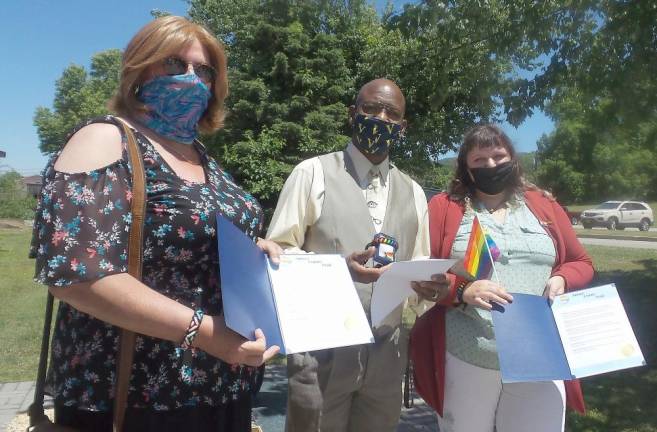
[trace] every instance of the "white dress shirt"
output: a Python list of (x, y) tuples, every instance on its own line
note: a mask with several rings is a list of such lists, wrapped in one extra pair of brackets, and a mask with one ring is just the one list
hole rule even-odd
[[(301, 252), (307, 228), (315, 224), (320, 218), (324, 200), (325, 188), (323, 168), (317, 156), (300, 163), (295, 167), (286, 181), (280, 195), (277, 207), (268, 230), (267, 238), (274, 241), (287, 251), (295, 253)], [(387, 211), (389, 186), (389, 158), (377, 165), (373, 164), (350, 142), (345, 150), (352, 159), (359, 184), (373, 220), (373, 225), (376, 232), (380, 232)], [(413, 180), (413, 199), (418, 219), (418, 229), (414, 250), (412, 255), (414, 259), (428, 257), (430, 253), (428, 215), (426, 197), (421, 187)], [(403, 201), (394, 205), (409, 205), (410, 203)]]
[[(324, 200), (325, 188), (323, 168), (318, 157), (314, 157), (298, 164), (293, 170), (283, 186), (274, 215), (268, 229), (267, 238), (276, 242), (288, 253), (303, 253), (302, 247), (304, 243), (307, 228), (315, 224), (320, 218)], [(376, 232), (379, 232), (383, 224), (388, 203), (389, 179), (389, 158), (377, 165), (373, 164), (350, 142), (345, 150), (352, 159), (357, 176), (357, 181), (365, 198)], [(418, 228), (412, 259), (428, 258), (430, 254), (430, 246), (427, 202), (423, 189), (413, 180), (413, 203), (416, 209)], [(432, 306), (433, 302), (419, 299), (417, 295), (413, 295), (405, 302), (417, 315), (421, 315)], [(410, 205), (408, 201), (404, 200), (393, 205)], [(378, 179), (374, 180), (372, 173), (377, 174)]]

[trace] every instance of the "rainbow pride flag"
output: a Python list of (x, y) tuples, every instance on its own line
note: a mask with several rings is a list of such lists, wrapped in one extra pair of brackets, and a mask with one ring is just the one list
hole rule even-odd
[(479, 221), (477, 215), (474, 215), (473, 224), (467, 248), (465, 253), (464, 264), (465, 269), (468, 274), (477, 280), (488, 278), (493, 267), (493, 263), (499, 256), (501, 252), (491, 237), (485, 233)]

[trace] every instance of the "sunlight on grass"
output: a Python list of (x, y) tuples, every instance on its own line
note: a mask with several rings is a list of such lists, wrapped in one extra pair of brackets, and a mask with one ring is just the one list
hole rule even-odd
[(620, 248), (588, 245), (586, 247), (593, 259), (596, 269), (596, 277), (592, 285), (597, 285), (613, 282), (617, 287), (627, 313), (640, 345), (648, 366), (610, 373), (583, 379), (582, 384), (588, 411), (585, 416), (569, 413), (567, 423), (567, 430), (580, 432), (623, 431), (657, 432), (657, 321), (654, 316), (657, 309), (657, 255), (654, 250)]
[(38, 361), (39, 347), (43, 325), (46, 296), (46, 288), (32, 281), (34, 270), (34, 262), (27, 257), (31, 232), (28, 228), (10, 230), (0, 230), (0, 295), (2, 299), (0, 303), (0, 343), (3, 348), (0, 354), (0, 382), (15, 381), (34, 379)]

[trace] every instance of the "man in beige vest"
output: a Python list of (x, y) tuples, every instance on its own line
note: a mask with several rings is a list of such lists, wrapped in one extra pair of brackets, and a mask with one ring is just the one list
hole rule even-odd
[[(327, 154), (304, 161), (295, 167), (284, 185), (268, 233), (268, 238), (277, 242), (286, 250), (322, 253), (339, 253), (345, 256), (366, 314), (369, 318), (373, 283), (385, 269), (366, 265), (375, 248), (364, 249), (378, 232), (395, 237), (399, 246), (395, 256), (398, 261), (429, 256), (429, 240), (426, 197), (420, 186), (388, 161), (388, 149), (402, 137), (406, 127), (404, 96), (396, 84), (386, 79), (377, 79), (364, 85), (349, 110), (349, 119), (353, 129), (352, 140), (343, 151)], [(376, 343), (288, 355), (289, 390), (286, 428), (288, 432), (371, 432), (396, 431), (401, 407), (401, 378), (406, 359), (406, 340), (400, 333), (402, 306), (386, 318), (386, 325), (373, 329)], [(435, 275), (433, 281), (416, 282), (413, 287), (421, 299), (436, 301), (447, 293), (443, 275)]]

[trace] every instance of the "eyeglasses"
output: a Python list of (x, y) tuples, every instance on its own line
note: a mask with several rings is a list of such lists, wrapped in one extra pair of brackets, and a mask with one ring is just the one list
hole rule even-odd
[(168, 75), (183, 75), (187, 73), (189, 63), (193, 66), (194, 73), (198, 76), (201, 81), (208, 85), (213, 84), (217, 75), (216, 71), (211, 65), (200, 63), (190, 63), (178, 57), (173, 56), (165, 59), (162, 64), (165, 72)]
[(394, 122), (401, 122), (403, 119), (403, 115), (402, 111), (398, 108), (385, 103), (372, 101), (365, 101), (360, 104), (359, 108), (361, 112), (367, 115), (375, 116), (381, 113), (381, 112), (385, 112), (388, 119)]

